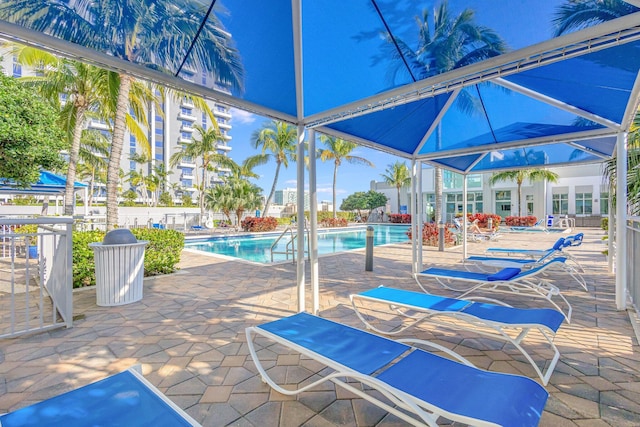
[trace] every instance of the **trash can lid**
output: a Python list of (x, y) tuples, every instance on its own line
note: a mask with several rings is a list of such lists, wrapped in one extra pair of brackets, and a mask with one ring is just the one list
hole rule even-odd
[(136, 238), (133, 234), (129, 229), (115, 229), (106, 233), (103, 239), (102, 243), (106, 245), (129, 244), (138, 242)]

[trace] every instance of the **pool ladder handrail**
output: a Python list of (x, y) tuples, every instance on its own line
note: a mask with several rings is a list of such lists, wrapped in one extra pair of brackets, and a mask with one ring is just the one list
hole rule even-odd
[[(292, 257), (292, 262), (296, 262), (296, 256), (295, 243), (297, 239), (297, 230), (291, 227), (287, 227), (278, 237), (273, 243), (270, 248), (271, 258), (271, 262), (274, 262), (274, 254), (285, 254), (287, 261), (289, 258), (290, 253)], [(290, 239), (287, 243), (285, 247), (285, 251), (274, 251), (274, 249), (280, 241), (287, 233), (290, 235)], [(305, 226), (304, 228), (306, 236), (307, 247), (304, 252), (307, 258), (307, 260), (310, 252), (310, 244), (309, 229)]]

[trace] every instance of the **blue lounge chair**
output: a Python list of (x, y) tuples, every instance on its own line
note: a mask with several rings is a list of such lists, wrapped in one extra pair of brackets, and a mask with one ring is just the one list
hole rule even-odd
[[(451, 298), (392, 288), (379, 287), (357, 294), (350, 295), (352, 306), (367, 328), (384, 335), (395, 335), (421, 323), (426, 322), (449, 328), (466, 330), (495, 339), (505, 341), (515, 346), (529, 362), (544, 385), (547, 385), (561, 354), (553, 342), (554, 336), (565, 318), (558, 310), (542, 308), (516, 308), (505, 305), (491, 304)], [(542, 335), (549, 345), (553, 353), (551, 361), (544, 372), (540, 369), (531, 356), (523, 347), (523, 341), (532, 329)], [(374, 326), (367, 318), (381, 310), (397, 314), (406, 320), (401, 326), (390, 330)]]
[(577, 247), (581, 245), (584, 237), (584, 233), (577, 233), (579, 234), (559, 238), (551, 248), (538, 250), (534, 249), (497, 248), (487, 248), (486, 253), (490, 255), (501, 254), (505, 254), (511, 256), (517, 256), (532, 259), (544, 257), (565, 257), (572, 261), (578, 268), (584, 274), (584, 269), (577, 260), (577, 259), (564, 249), (573, 247)]
[[(247, 342), (251, 356), (263, 380), (278, 392), (287, 395), (297, 395), (329, 381), (395, 415), (408, 424), (437, 426), (436, 421), (441, 416), (453, 421), (478, 426), (537, 426), (548, 396), (546, 390), (537, 382), (522, 376), (486, 371), (476, 368), (468, 361), (445, 347), (419, 340), (393, 340), (305, 313), (298, 314), (246, 329)], [(293, 390), (279, 386), (268, 374), (259, 359), (254, 342), (254, 336), (264, 337), (324, 365), (318, 374), (323, 377), (302, 387)], [(419, 344), (435, 348), (458, 360), (453, 360), (413, 347), (409, 343)], [(359, 381), (364, 387), (358, 387), (353, 381)]]
[[(519, 268), (505, 268), (495, 273), (473, 272), (462, 270), (439, 268), (430, 268), (414, 275), (416, 282), (425, 293), (429, 293), (423, 286), (419, 279), (425, 277), (434, 279), (445, 288), (462, 293), (457, 297), (464, 298), (471, 296), (478, 291), (485, 291), (495, 293), (504, 293), (522, 295), (544, 299), (548, 301), (565, 316), (568, 323), (571, 319), (572, 307), (557, 287), (540, 277), (545, 270), (552, 268), (558, 263), (563, 263), (567, 260), (561, 256), (550, 260), (544, 264), (523, 271)], [(566, 314), (552, 298), (556, 296), (562, 300), (567, 309)]]
[(197, 422), (172, 402), (143, 377), (138, 368), (134, 367), (128, 370), (80, 388), (0, 416), (0, 426), (5, 427), (41, 426), (54, 427), (115, 426), (140, 427), (152, 426), (156, 427), (201, 426)]
[[(561, 251), (552, 251), (537, 259), (505, 257), (471, 256), (465, 259), (463, 263), (467, 265), (479, 266), (482, 271), (489, 272), (483, 266), (502, 268), (519, 268), (524, 269), (531, 268), (542, 265), (555, 257)], [(559, 262), (552, 264), (566, 272), (580, 284), (585, 291), (588, 291), (587, 285), (585, 279), (577, 269), (565, 262)], [(581, 266), (572, 260), (577, 267), (581, 268)]]

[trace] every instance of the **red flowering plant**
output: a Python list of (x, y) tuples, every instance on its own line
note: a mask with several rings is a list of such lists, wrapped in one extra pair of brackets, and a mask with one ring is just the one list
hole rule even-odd
[(320, 223), (320, 225), (324, 227), (345, 227), (349, 224), (346, 218), (334, 218), (330, 217), (323, 219)]
[(478, 222), (478, 227), (483, 228), (488, 228), (488, 221), (490, 217), (492, 220), (492, 228), (494, 231), (497, 230), (502, 219), (499, 215), (495, 214), (476, 213), (474, 214), (469, 214), (468, 217), (469, 222), (474, 222), (477, 218)]
[(250, 232), (266, 232), (275, 230), (277, 228), (278, 222), (276, 218), (272, 217), (248, 217), (241, 221), (242, 230)]
[(509, 216), (504, 219), (507, 226), (531, 226), (535, 225), (537, 221), (537, 217), (533, 216), (526, 216), (522, 217), (514, 216)]
[(411, 224), (411, 215), (409, 214), (389, 214), (388, 216), (391, 223)]
[[(422, 237), (423, 245), (430, 246), (439, 246), (439, 235), (438, 228), (436, 223), (424, 223), (422, 231)], [(453, 246), (455, 243), (455, 238), (454, 234), (449, 230), (454, 227), (452, 224), (446, 224), (444, 230), (444, 241), (446, 246)], [(412, 232), (411, 227), (406, 233), (410, 240), (412, 239)]]

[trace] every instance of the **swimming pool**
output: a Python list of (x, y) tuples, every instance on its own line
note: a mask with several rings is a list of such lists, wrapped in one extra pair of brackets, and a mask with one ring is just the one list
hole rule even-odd
[[(271, 263), (271, 247), (280, 234), (275, 233), (267, 235), (225, 236), (190, 240), (185, 242), (185, 248), (195, 250), (242, 259), (248, 261), (260, 263)], [(318, 230), (318, 254), (323, 255), (342, 252), (364, 248), (366, 243), (366, 226), (343, 229)], [(406, 224), (400, 225), (374, 225), (374, 246), (409, 241), (406, 233), (410, 227)], [(280, 240), (273, 252), (285, 252), (289, 237), (285, 236)], [(291, 256), (276, 253), (273, 257), (273, 262), (292, 260)]]

